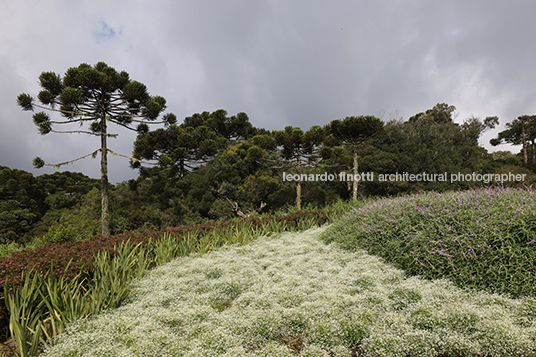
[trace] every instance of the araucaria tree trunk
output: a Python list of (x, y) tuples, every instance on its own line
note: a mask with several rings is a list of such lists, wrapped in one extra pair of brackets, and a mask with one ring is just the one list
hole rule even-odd
[(354, 177), (353, 184), (353, 200), (357, 200), (358, 184), (358, 179), (357, 181), (358, 175), (358, 159), (357, 150), (354, 150), (353, 167), (353, 173)]
[(296, 193), (297, 197), (296, 198), (296, 205), (298, 209), (301, 209), (301, 179), (297, 182)]
[(523, 119), (522, 124), (522, 142), (523, 154), (524, 164), (526, 165), (528, 162), (527, 151), (526, 146), (526, 137), (525, 126), (525, 122)]
[(103, 113), (101, 120), (101, 126), (102, 130), (101, 135), (101, 194), (102, 192), (101, 206), (102, 235), (109, 235), (109, 215), (108, 204), (109, 198), (108, 193), (108, 189), (107, 148), (107, 138), (106, 134), (107, 130), (106, 116)]
[(301, 209), (302, 195), (301, 175), (302, 171), (301, 155), (300, 151), (298, 151), (297, 162), (298, 173), (300, 177), (297, 183), (296, 190), (296, 205), (298, 209)]

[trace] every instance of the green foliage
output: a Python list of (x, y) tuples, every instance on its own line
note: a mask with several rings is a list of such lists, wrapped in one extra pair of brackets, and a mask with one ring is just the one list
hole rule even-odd
[[(33, 115), (33, 119), (34, 123), (37, 127), (39, 132), (41, 135), (45, 135), (51, 132), (52, 128), (50, 119), (49, 115), (43, 112), (38, 112)], [(38, 167), (40, 162), (36, 160), (34, 160), (34, 165), (37, 169)]]
[(0, 244), (0, 257), (5, 257), (9, 256), (14, 252), (22, 250), (25, 247), (22, 245), (14, 242), (10, 242), (12, 243)]
[(0, 165), (0, 243), (6, 243), (11, 242), (24, 243), (30, 240), (29, 236), (34, 224), (42, 217), (46, 210), (46, 204), (45, 202), (46, 194), (39, 182), (32, 174), (22, 170), (11, 169)]
[[(138, 159), (157, 160), (158, 166), (151, 168), (142, 167), (138, 162), (132, 166), (140, 168), (140, 177), (136, 183), (145, 187), (149, 196), (157, 198), (161, 212), (170, 212), (174, 218), (174, 224), (197, 220), (229, 217), (232, 211), (230, 204), (225, 211), (221, 202), (227, 198), (224, 186), (231, 187), (240, 183), (240, 178), (250, 173), (254, 165), (255, 158), (250, 157), (246, 159), (246, 153), (249, 145), (236, 143), (237, 140), (241, 140), (254, 134), (256, 130), (251, 125), (245, 113), (239, 113), (235, 116), (227, 117), (227, 111), (219, 110), (212, 113), (205, 112), (186, 117), (183, 124), (138, 135), (134, 148), (134, 157)], [(247, 166), (239, 167), (238, 162)]]
[(108, 251), (103, 251), (96, 256), (94, 260), (94, 268), (92, 271), (92, 278), (89, 289), (92, 302), (92, 313), (98, 313), (106, 309), (119, 307), (129, 296), (132, 292), (130, 284), (133, 279), (142, 275), (149, 266), (150, 260), (146, 259), (146, 249), (141, 247), (141, 243), (136, 245), (130, 244), (124, 244), (115, 247), (116, 253), (113, 258)]
[[(290, 229), (305, 229), (325, 223), (327, 218), (319, 212), (302, 212), (302, 215), (271, 217), (265, 220), (244, 220), (240, 222), (223, 222), (217, 227), (186, 227), (182, 230), (169, 231), (153, 240), (148, 231), (140, 243), (131, 242), (127, 235), (110, 249), (102, 245), (98, 246), (97, 253), (93, 256), (85, 256), (93, 263), (86, 265), (78, 265), (79, 272), (74, 267), (73, 258), (80, 258), (80, 251), (94, 253), (89, 249), (73, 250), (71, 245), (62, 253), (54, 249), (56, 244), (48, 252), (52, 258), (48, 262), (49, 268), (43, 271), (35, 260), (23, 268), (21, 264), (17, 264), (8, 259), (7, 267), (11, 264), (20, 266), (21, 277), (4, 278), (5, 287), (4, 291), (10, 322), (10, 333), (17, 341), (17, 348), (22, 356), (34, 356), (43, 343), (51, 343), (55, 336), (65, 329), (66, 324), (77, 319), (97, 314), (107, 309), (119, 307), (133, 292), (131, 285), (132, 280), (143, 275), (147, 269), (168, 262), (178, 256), (184, 256), (192, 252), (204, 253), (224, 245), (250, 242), (259, 236)], [(53, 251), (60, 254), (65, 261), (71, 253), (72, 259), (65, 264), (53, 258)], [(215, 302), (215, 309), (223, 309), (229, 306), (230, 301)], [(54, 229), (57, 235), (65, 230)], [(301, 222), (300, 217), (307, 218)]]
[(33, 110), (33, 99), (30, 95), (23, 93), (24, 94), (20, 94), (17, 98), (17, 103), (22, 109), (27, 111), (32, 110)]
[[(142, 134), (139, 134), (134, 144), (133, 158), (138, 159), (157, 160), (159, 165), (158, 170), (167, 179), (176, 175), (183, 176), (188, 171), (212, 157), (222, 148), (225, 142), (207, 127), (181, 127), (173, 125), (166, 129), (160, 129)], [(147, 177), (153, 176), (156, 174), (153, 169), (145, 169), (141, 166), (140, 175)], [(140, 167), (139, 162), (133, 162), (134, 167)]]
[[(307, 168), (313, 167), (318, 164), (319, 159), (318, 152), (325, 135), (324, 129), (318, 126), (313, 126), (306, 132), (296, 127), (288, 126), (283, 130), (277, 130), (272, 132), (273, 139), (279, 150), (275, 152), (274, 159), (271, 159), (272, 167), (281, 165), (278, 172), (288, 172), (302, 174), (306, 172)], [(296, 207), (301, 210), (303, 200), (302, 193), (302, 180), (298, 180), (293, 187), (295, 187)], [(273, 164), (275, 160), (276, 165)]]
[[(95, 133), (106, 134), (106, 126), (101, 125), (105, 115), (108, 121), (125, 126), (129, 126), (134, 118), (139, 117), (149, 121), (154, 121), (166, 108), (166, 100), (159, 96), (150, 96), (144, 84), (130, 80), (128, 73), (117, 71), (103, 62), (99, 62), (94, 66), (83, 64), (68, 69), (63, 77), (53, 72), (44, 72), (38, 77), (42, 89), (37, 96), (41, 104), (34, 104), (31, 96), (23, 93), (16, 99), (23, 110), (33, 110), (34, 106), (47, 109), (58, 105), (60, 114), (71, 122), (85, 123), (83, 122), (99, 123), (99, 128)], [(41, 112), (34, 115), (34, 121), (43, 135), (52, 131), (52, 123), (46, 113)], [(171, 124), (175, 121), (173, 114), (164, 117), (167, 124)], [(114, 104), (120, 100), (122, 104)]]
[[(392, 120), (385, 124), (385, 134), (375, 137), (372, 144), (379, 149), (378, 154), (367, 166), (371, 168), (377, 172), (393, 174), (406, 172), (415, 174), (422, 173), (465, 173), (480, 172), (484, 173), (489, 169), (489, 162), (493, 160), (478, 143), (479, 136), (484, 132), (494, 127), (498, 122), (497, 117), (489, 117), (482, 121), (478, 118), (472, 117), (465, 120), (463, 124), (458, 124), (453, 121), (453, 114), (456, 108), (443, 103), (437, 105), (423, 113), (413, 116), (406, 122)], [(430, 190), (443, 191), (455, 189), (465, 189), (477, 186), (477, 182), (458, 182), (454, 183), (434, 181), (430, 182), (389, 182), (375, 183), (367, 188), (370, 193), (381, 195), (395, 195), (401, 192), (410, 192), (416, 190)], [(376, 171), (374, 167), (381, 168)]]
[[(200, 223), (210, 219), (229, 219), (241, 214), (269, 213), (292, 207), (299, 192), (302, 206), (322, 207), (338, 200), (379, 195), (396, 195), (417, 190), (445, 190), (475, 187), (475, 182), (447, 182), (361, 181), (355, 191), (352, 182), (283, 182), (281, 174), (299, 172), (307, 174), (337, 173), (350, 170), (358, 163), (358, 171), (387, 174), (399, 172), (426, 173), (494, 173), (513, 172), (527, 175), (524, 184), (530, 185), (535, 179), (528, 164), (523, 168), (519, 157), (498, 153), (488, 154), (478, 144), (479, 135), (497, 124), (497, 117), (489, 117), (484, 120), (472, 117), (460, 125), (453, 122), (454, 107), (438, 103), (434, 108), (413, 116), (406, 122), (391, 121), (384, 126), (380, 119), (370, 116), (355, 116), (333, 121), (324, 127), (314, 126), (307, 131), (293, 127), (274, 132), (253, 128), (244, 112), (230, 117), (226, 111), (204, 112), (185, 118), (183, 123), (154, 131), (144, 131), (137, 138), (134, 154), (138, 159), (153, 160), (159, 164), (151, 168), (132, 163), (141, 170), (138, 179), (107, 187), (111, 198), (109, 231), (113, 234), (128, 230), (157, 229), (191, 223)], [(0, 199), (0, 237), (5, 242), (15, 241), (24, 244), (41, 237), (54, 225), (74, 226), (82, 240), (98, 234), (101, 194), (99, 181), (77, 173), (61, 172), (37, 177), (37, 193), (33, 188), (23, 187), (16, 201)], [(127, 86), (126, 95), (133, 104), (132, 111), (141, 115), (142, 107), (136, 96), (147, 99), (147, 87), (137, 82)], [(47, 73), (45, 84), (50, 87), (39, 94), (39, 101), (58, 100), (63, 90), (54, 84), (57, 77)], [(99, 71), (114, 73), (101, 64), (98, 71), (90, 71), (91, 66), (85, 65), (76, 70), (95, 77), (96, 84), (100, 81)], [(155, 96), (150, 107), (156, 108), (165, 106), (165, 99)], [(13, 187), (24, 180), (11, 173)], [(78, 95), (78, 89), (65, 92), (66, 98)], [(36, 204), (20, 206), (21, 197)], [(117, 74), (117, 83), (123, 83), (128, 76)], [(92, 130), (97, 134), (102, 128), (98, 120)], [(30, 96), (21, 95), (20, 102), (23, 107)], [(131, 123), (128, 117), (117, 118), (124, 124)], [(174, 116), (170, 114), (170, 125)]]
[(12, 169), (4, 166), (0, 166), (0, 202), (3, 203), (15, 204), (17, 207), (25, 209), (26, 208), (34, 212), (42, 214), (45, 209), (44, 200), (46, 196), (38, 181), (32, 174), (22, 170)]
[(491, 117), (486, 117), (483, 122), (478, 118), (472, 116), (465, 120), (461, 127), (467, 138), (472, 142), (474, 146), (478, 146), (478, 138), (485, 132), (489, 130), (494, 128), (499, 124), (499, 120), (497, 116)]
[[(51, 194), (49, 201), (52, 204), (57, 204), (58, 206), (52, 205), (51, 207), (43, 217), (39, 225), (36, 225), (34, 230), (36, 238), (44, 236), (52, 227), (56, 226), (73, 227), (80, 239), (86, 239), (99, 233), (101, 226), (99, 218), (100, 204), (100, 190), (96, 188), (91, 189), (85, 194), (65, 194), (60, 186), (58, 192)], [(39, 234), (40, 231), (44, 231), (43, 233)]]
[(44, 174), (37, 177), (37, 180), (42, 184), (48, 195), (51, 195), (59, 193), (70, 196), (74, 196), (78, 197), (89, 192), (94, 188), (100, 188), (100, 180), (90, 178), (81, 173), (78, 173), (66, 171), (56, 172), (52, 174)]
[(277, 130), (272, 132), (272, 135), (277, 146), (281, 147), (280, 154), (281, 158), (288, 161), (295, 170), (299, 172), (304, 165), (309, 164), (314, 164), (316, 159), (316, 152), (318, 148), (322, 143), (324, 136), (324, 132), (323, 128), (316, 126), (311, 127), (308, 131), (304, 132), (301, 128), (288, 126), (283, 130)]
[(536, 256), (533, 248), (536, 231), (535, 209), (536, 199), (534, 192), (526, 189), (490, 188), (463, 192), (431, 193), (393, 199), (378, 200), (348, 213), (323, 236), (326, 241), (336, 241), (348, 249), (362, 248), (391, 262), (411, 275), (418, 275), (431, 279), (447, 277), (460, 286), (509, 294), (516, 297), (521, 295), (536, 296), (535, 262)]
[(235, 116), (228, 117), (225, 110), (220, 109), (212, 113), (205, 112), (187, 117), (181, 125), (172, 125), (168, 128), (139, 134), (134, 144), (133, 158), (137, 159), (158, 160), (158, 169), (148, 169), (141, 166), (139, 162), (133, 162), (133, 167), (140, 168), (140, 174), (145, 177), (158, 176), (163, 176), (165, 181), (178, 175), (181, 177), (201, 164), (207, 162), (228, 145), (230, 141), (247, 139), (256, 132), (245, 113), (239, 113)]
[(502, 174), (525, 175), (523, 181), (515, 182), (505, 181), (502, 186), (509, 187), (533, 187), (534, 184), (536, 184), (536, 174), (532, 171), (525, 167), (516, 165), (508, 164), (504, 164), (495, 169), (494, 174)]
[(37, 355), (39, 348), (39, 343), (42, 342), (41, 336), (41, 332), (44, 322), (43, 316), (44, 304), (40, 297), (41, 282), (39, 278), (39, 274), (30, 269), (24, 274), (22, 287), (14, 291), (6, 285), (4, 288), (4, 295), (7, 311), (9, 315), (9, 326), (10, 334), (14, 340), (20, 357), (28, 357)]
[(53, 338), (64, 331), (67, 323), (83, 318), (87, 317), (96, 312), (91, 302), (93, 298), (90, 291), (83, 287), (85, 280), (81, 278), (80, 273), (71, 279), (66, 278), (65, 270), (58, 275), (54, 270), (54, 266), (52, 264), (51, 267), (47, 272), (34, 276), (40, 283), (39, 293), (46, 310), (42, 312), (41, 318), (49, 328), (43, 330), (43, 339), (45, 343), (51, 343)]
[(273, 136), (266, 134), (261, 134), (263, 135), (258, 135), (254, 136), (251, 140), (252, 144), (257, 148), (255, 150), (261, 149), (270, 150), (274, 150), (276, 147), (276, 143), (273, 137)]
[(51, 227), (47, 233), (43, 238), (43, 243), (55, 243), (74, 242), (80, 240), (80, 236), (72, 226), (59, 225)]
[(36, 356), (44, 344), (50, 344), (57, 335), (64, 331), (66, 324), (75, 320), (97, 314), (108, 308), (117, 308), (132, 292), (130, 285), (133, 278), (142, 275), (150, 261), (143, 258), (145, 251), (139, 244), (135, 246), (126, 244), (118, 247), (116, 256), (112, 258), (106, 250), (95, 257), (91, 280), (87, 281), (80, 273), (72, 278), (67, 278), (65, 273), (68, 268), (58, 273), (53, 264), (46, 272), (35, 271), (30, 268), (23, 278), (20, 288), (14, 289), (6, 284), (4, 289), (7, 311), (10, 317), (10, 333), (16, 342), (18, 353), (21, 357), (30, 356)]
[(327, 134), (330, 135), (333, 141), (343, 143), (348, 143), (355, 145), (368, 139), (382, 132), (383, 127), (383, 123), (380, 119), (373, 116), (351, 116), (340, 120), (333, 120), (327, 127)]
[(396, 171), (401, 172), (409, 172), (413, 173), (428, 172), (438, 173), (443, 172), (459, 172), (469, 164), (476, 163), (473, 157), (469, 157), (465, 154), (467, 144), (464, 136), (458, 125), (453, 122), (451, 117), (452, 107), (436, 107), (430, 111), (435, 115), (419, 113), (404, 123), (393, 122), (386, 125), (386, 142), (383, 149), (388, 152), (399, 151)]
[(43, 160), (39, 157), (37, 157), (33, 159), (32, 163), (35, 168), (42, 168), (45, 164), (44, 160)]
[[(338, 168), (341, 170), (350, 170), (354, 176), (360, 173), (364, 171), (362, 167), (360, 171), (359, 163), (361, 158), (359, 155), (367, 157), (376, 154), (377, 150), (370, 150), (371, 146), (366, 143), (369, 139), (382, 133), (384, 124), (380, 119), (373, 116), (353, 116), (338, 120), (332, 120), (325, 128), (325, 134), (322, 140), (325, 146), (321, 150), (321, 156), (327, 165)], [(358, 196), (358, 180), (352, 182), (352, 197), (355, 201)], [(376, 172), (380, 168), (376, 164), (374, 168)], [(364, 149), (368, 149), (366, 153)], [(350, 185), (347, 189), (350, 190)]]
[(523, 158), (523, 162), (526, 166), (528, 163), (528, 151), (527, 149), (530, 145), (532, 149), (532, 166), (536, 161), (536, 115), (522, 115), (512, 121), (513, 122), (506, 123), (506, 130), (500, 132), (497, 137), (490, 140), (490, 143), (494, 146), (504, 143), (509, 143), (515, 145), (522, 145), (521, 154)]
[(12, 242), (19, 243), (24, 243), (28, 241), (27, 234), (31, 231), (32, 223), (36, 221), (37, 216), (28, 209), (19, 209), (17, 208), (11, 209), (10, 205), (3, 204), (0, 213), (0, 228), (1, 242), (4, 243)]

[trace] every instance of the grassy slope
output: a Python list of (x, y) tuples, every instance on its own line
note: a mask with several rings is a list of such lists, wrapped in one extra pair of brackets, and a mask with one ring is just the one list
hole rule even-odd
[(462, 290), (445, 280), (427, 281), (415, 277), (406, 279), (404, 273), (359, 250), (353, 252), (342, 250), (333, 244), (325, 245), (318, 238), (325, 228), (298, 233), (285, 233), (280, 237), (262, 238), (248, 245), (227, 247), (204, 255), (178, 259), (151, 271), (136, 283), (137, 289), (129, 304), (91, 319), (75, 323), (43, 356), (339, 356), (350, 356), (365, 351), (367, 356), (521, 356), (536, 348), (535, 300), (512, 299), (483, 292)]

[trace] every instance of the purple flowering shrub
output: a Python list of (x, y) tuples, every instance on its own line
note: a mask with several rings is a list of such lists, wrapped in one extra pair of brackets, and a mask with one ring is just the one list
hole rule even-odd
[(323, 239), (328, 242), (337, 241), (345, 248), (353, 250), (361, 248), (372, 254), (382, 257), (410, 275), (419, 275), (428, 279), (447, 278), (460, 286), (507, 294), (513, 296), (536, 296), (536, 193), (528, 188), (506, 188), (494, 187), (465, 191), (441, 193), (428, 193), (392, 199), (381, 199), (352, 210), (343, 216), (324, 234)]

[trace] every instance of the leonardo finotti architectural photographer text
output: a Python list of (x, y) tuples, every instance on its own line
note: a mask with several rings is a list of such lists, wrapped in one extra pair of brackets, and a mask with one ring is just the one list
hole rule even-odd
[(321, 174), (292, 174), (283, 172), (283, 181), (293, 182), (322, 181), (340, 181), (344, 182), (361, 181), (367, 182), (373, 181), (388, 182), (386, 181), (428, 182), (437, 181), (454, 183), (457, 182), (481, 182), (485, 184), (496, 182), (500, 183), (518, 181), (516, 182), (524, 181), (526, 174), (515, 174), (511, 173), (495, 174), (478, 174), (473, 172), (472, 174), (460, 173), (455, 173), (449, 174), (446, 172), (439, 174), (430, 174), (426, 173), (412, 174), (406, 172), (391, 174), (376, 174), (373, 172), (363, 172), (355, 175), (351, 173), (343, 172), (337, 174), (325, 172)]

